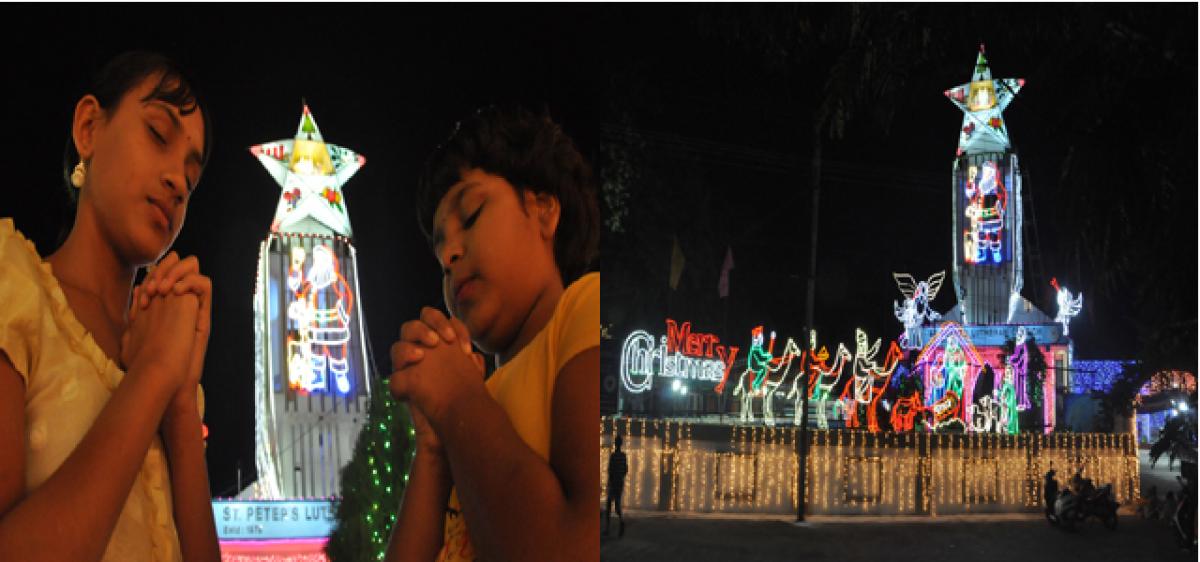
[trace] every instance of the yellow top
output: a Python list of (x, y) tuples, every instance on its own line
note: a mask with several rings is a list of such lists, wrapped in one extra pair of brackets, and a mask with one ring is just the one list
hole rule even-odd
[[(35, 246), (16, 230), (11, 219), (0, 219), (0, 318), (0, 346), (25, 383), (24, 406), (27, 433), (25, 455), (26, 495), (39, 487), (59, 468), (85, 435), (125, 374), (102, 350), (72, 312), (50, 266), (37, 253)], [(181, 561), (180, 547), (174, 521), (168, 467), (162, 441), (155, 435), (105, 550), (103, 561)]]
[[(485, 383), (489, 393), (504, 409), (518, 434), (529, 447), (545, 460), (549, 460), (552, 423), (552, 399), (557, 375), (566, 363), (585, 350), (599, 346), (600, 332), (600, 273), (589, 273), (574, 282), (563, 292), (547, 325), (511, 360), (493, 373)], [(445, 519), (443, 547), (437, 558), (441, 561), (475, 560), (475, 554), (468, 537), (456, 491), (452, 489)]]

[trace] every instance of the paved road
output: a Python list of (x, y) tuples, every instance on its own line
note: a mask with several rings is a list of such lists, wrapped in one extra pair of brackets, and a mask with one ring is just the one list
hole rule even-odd
[(1021, 515), (944, 517), (936, 519), (859, 518), (851, 523), (844, 518), (821, 518), (800, 527), (783, 518), (767, 519), (674, 518), (651, 513), (629, 515), (624, 537), (606, 536), (601, 537), (601, 560), (636, 561), (738, 562), (764, 560), (929, 562), (938, 561), (989, 562), (1085, 561), (1089, 562), (1196, 561), (1196, 554), (1176, 548), (1165, 524), (1123, 515), (1116, 531), (1109, 531), (1093, 520), (1074, 533), (1061, 532), (1036, 515)]

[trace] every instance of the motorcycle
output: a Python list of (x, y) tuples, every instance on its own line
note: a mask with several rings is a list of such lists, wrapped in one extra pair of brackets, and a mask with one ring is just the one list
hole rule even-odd
[(1195, 492), (1189, 484), (1188, 480), (1180, 476), (1175, 477), (1182, 487), (1179, 500), (1175, 505), (1173, 513), (1169, 514), (1172, 528), (1181, 547), (1196, 549), (1197, 545), (1197, 524), (1196, 517)]
[[(1073, 530), (1075, 526), (1090, 517), (1097, 517), (1108, 530), (1115, 530), (1118, 522), (1117, 511), (1119, 504), (1114, 498), (1111, 484), (1096, 489), (1089, 479), (1083, 479), (1077, 475), (1073, 484), (1074, 490), (1068, 489), (1059, 492), (1051, 509), (1047, 506), (1046, 517), (1052, 525), (1059, 526), (1066, 530)], [(1051, 490), (1058, 488), (1056, 482)]]

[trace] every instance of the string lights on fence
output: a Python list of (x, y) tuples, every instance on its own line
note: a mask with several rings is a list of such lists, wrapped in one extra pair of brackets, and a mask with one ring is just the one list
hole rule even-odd
[[(1132, 436), (1125, 434), (970, 434), (870, 433), (859, 430), (815, 430), (809, 432), (808, 476), (803, 491), (798, 486), (797, 428), (727, 427), (728, 440), (698, 440), (692, 423), (624, 418), (602, 420), (602, 466), (612, 446), (603, 444), (620, 434), (624, 439), (629, 468), (625, 506), (659, 510), (661, 494), (668, 493), (664, 506), (671, 511), (698, 513), (723, 512), (794, 513), (801, 492), (809, 514), (863, 513), (936, 515), (1001, 508), (1034, 509), (1041, 505), (1042, 475), (1054, 467), (1063, 486), (1076, 471), (1100, 485), (1112, 483), (1117, 501), (1125, 504), (1137, 498), (1139, 470)], [(601, 486), (606, 486), (607, 470), (602, 470)]]

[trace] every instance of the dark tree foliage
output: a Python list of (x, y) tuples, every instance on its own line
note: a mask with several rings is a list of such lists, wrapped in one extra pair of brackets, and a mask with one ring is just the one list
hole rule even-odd
[(336, 513), (337, 522), (326, 548), (326, 553), (332, 561), (377, 561), (383, 558), (408, 477), (414, 444), (410, 417), (406, 408), (400, 406), (391, 398), (386, 381), (376, 379), (368, 411), (368, 420), (359, 435), (351, 462), (341, 472), (342, 497)]

